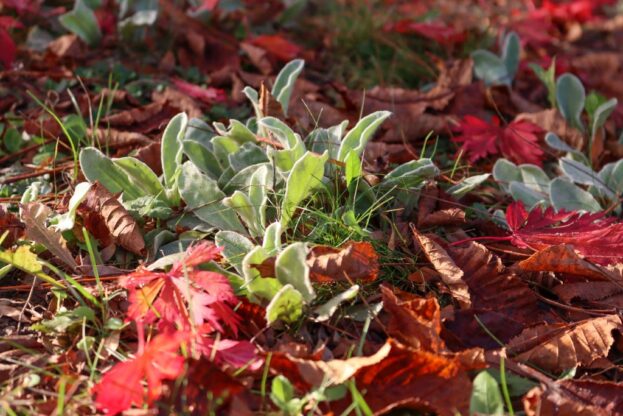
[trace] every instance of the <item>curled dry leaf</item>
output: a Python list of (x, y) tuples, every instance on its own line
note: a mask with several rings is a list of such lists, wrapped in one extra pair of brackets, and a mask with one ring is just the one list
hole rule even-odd
[(67, 249), (65, 240), (60, 232), (47, 227), (46, 222), (52, 212), (50, 208), (40, 203), (32, 202), (22, 206), (22, 217), (25, 223), (26, 228), (25, 233), (27, 238), (37, 242), (41, 244), (67, 266), (73, 270), (76, 269), (77, 265), (70, 251)]
[(550, 271), (560, 273), (564, 273), (586, 277), (596, 280), (603, 280), (608, 278), (610, 274), (607, 270), (586, 260), (578, 253), (574, 249), (572, 245), (568, 244), (561, 244), (559, 245), (551, 246), (538, 251), (527, 259), (519, 262), (517, 265), (522, 270), (535, 272), (544, 271)]
[(84, 225), (91, 234), (100, 241), (103, 247), (115, 243), (129, 251), (136, 254), (141, 254), (146, 246), (138, 224), (118, 200), (118, 199), (98, 182), (95, 182), (88, 192), (85, 199), (78, 208), (78, 212), (83, 219)]
[[(118, 130), (126, 130), (131, 128), (131, 130), (145, 134), (158, 130), (165, 125), (174, 116), (179, 112), (178, 106), (169, 105), (162, 92), (160, 96), (154, 98), (154, 102), (147, 104), (143, 106), (121, 111), (106, 117), (101, 120), (101, 125), (105, 125)], [(193, 100), (185, 96), (187, 100)]]
[(524, 409), (527, 416), (612, 416), (623, 415), (623, 384), (604, 381), (584, 380), (567, 380), (557, 382), (547, 386), (536, 387), (527, 393), (523, 400)]
[(621, 331), (622, 327), (621, 318), (617, 315), (608, 315), (602, 317), (594, 318), (570, 324), (557, 324), (543, 325), (526, 329), (518, 336), (510, 341), (507, 346), (509, 355), (520, 361), (528, 362), (547, 371), (558, 373), (571, 368), (589, 365), (598, 359), (603, 358), (607, 356), (614, 341), (613, 330)]
[(356, 242), (350, 241), (339, 248), (335, 248), (327, 246), (317, 246), (311, 249), (307, 259), (307, 263), (310, 268), (310, 279), (315, 282), (328, 283), (339, 281), (353, 281), (370, 282), (376, 280), (379, 270), (378, 255), (371, 244), (367, 242)]
[[(465, 367), (458, 357), (448, 357), (406, 347), (391, 339), (386, 344), (392, 347), (387, 356), (377, 364), (360, 368), (354, 375), (355, 384), (360, 392), (365, 392), (364, 397), (366, 403), (375, 415), (385, 414), (396, 408), (410, 409), (431, 412), (443, 416), (465, 415), (469, 414), (469, 401), (471, 390), (471, 382)], [(331, 408), (339, 415), (349, 402), (340, 402)]]
[(319, 386), (324, 383), (331, 385), (337, 385), (346, 381), (354, 375), (360, 368), (377, 364), (387, 357), (392, 348), (390, 344), (386, 343), (374, 354), (370, 356), (354, 357), (344, 360), (336, 359), (327, 361), (317, 360), (306, 358), (298, 358), (288, 353), (278, 352), (273, 353), (270, 362), (271, 370), (284, 375), (292, 382), (302, 388), (306, 388), (310, 386)]
[(432, 239), (422, 234), (412, 225), (411, 228), (415, 239), (419, 244), (427, 258), (439, 273), (443, 281), (448, 287), (452, 295), (464, 310), (471, 307), (471, 300), (469, 291), (467, 286), (463, 279), (463, 272), (454, 262), (445, 250), (437, 243)]
[(441, 326), (441, 316), (439, 304), (434, 297), (425, 298), (395, 289), (396, 293), (388, 286), (382, 284), (381, 289), (383, 300), (383, 308), (389, 315), (389, 321), (387, 328), (388, 335), (411, 347), (437, 353), (446, 349), (444, 341), (440, 338)]

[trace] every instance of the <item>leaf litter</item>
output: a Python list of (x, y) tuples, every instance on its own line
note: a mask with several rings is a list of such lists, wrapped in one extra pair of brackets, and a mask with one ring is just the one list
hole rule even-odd
[(623, 191), (621, 85), (621, 20), (613, 1), (427, 1), (261, 2), (204, 1), (188, 6), (164, 0), (157, 5), (107, 2), (47, 3), (13, 0), (0, 5), (0, 334), (1, 407), (10, 414), (387, 414), (400, 409), (427, 414), (623, 415), (621, 374), (623, 282), (621, 195)]

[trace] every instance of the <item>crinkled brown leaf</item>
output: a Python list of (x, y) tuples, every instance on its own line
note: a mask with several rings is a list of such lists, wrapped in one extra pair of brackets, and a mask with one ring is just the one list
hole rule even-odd
[(415, 348), (437, 353), (446, 349), (444, 341), (440, 338), (441, 326), (441, 317), (439, 304), (434, 297), (425, 298), (395, 289), (395, 291), (383, 284), (381, 290), (383, 298), (383, 310), (389, 314), (389, 322), (387, 326), (388, 335), (406, 345)]
[(124, 131), (130, 129), (137, 132), (145, 134), (159, 130), (165, 126), (171, 118), (180, 111), (179, 107), (170, 105), (163, 93), (160, 93), (159, 100), (154, 99), (154, 102), (147, 104), (143, 106), (121, 111), (106, 117), (101, 120), (101, 125), (108, 126), (115, 129)]
[(590, 306), (604, 308), (623, 308), (623, 288), (611, 282), (601, 282), (591, 281), (589, 282), (565, 283), (557, 286), (551, 289), (563, 302), (569, 304), (577, 300), (582, 301), (586, 301)]
[(567, 380), (554, 383), (549, 386), (536, 387), (527, 393), (523, 400), (524, 409), (527, 416), (612, 416), (623, 415), (623, 384), (605, 381), (585, 380)]
[(366, 282), (370, 282), (376, 280), (379, 270), (378, 255), (372, 245), (367, 242), (356, 242), (350, 241), (339, 248), (335, 248), (327, 246), (317, 246), (312, 248), (307, 260), (307, 263), (310, 268), (310, 279), (315, 282), (328, 283), (339, 281)]
[(607, 356), (614, 341), (613, 330), (621, 331), (622, 327), (621, 318), (617, 315), (608, 315), (602, 317), (594, 318), (570, 324), (547, 324), (526, 329), (518, 336), (510, 341), (507, 346), (509, 355), (520, 361), (528, 362), (544, 370), (557, 373), (579, 366), (587, 366), (596, 360)]
[(52, 212), (50, 208), (40, 203), (34, 202), (22, 205), (22, 217), (26, 226), (25, 234), (27, 238), (37, 242), (41, 244), (55, 256), (66, 265), (73, 270), (78, 266), (70, 251), (67, 249), (65, 240), (60, 232), (47, 227), (46, 222)]
[(136, 132), (124, 131), (113, 129), (100, 128), (94, 131), (88, 127), (87, 131), (89, 135), (92, 135), (96, 138), (97, 142), (100, 146), (116, 147), (126, 147), (146, 145), (153, 143), (151, 139), (143, 134)]
[(471, 306), (471, 299), (468, 287), (463, 279), (464, 273), (455, 263), (445, 250), (437, 243), (432, 239), (418, 232), (416, 228), (412, 226), (412, 230), (415, 240), (418, 242), (424, 253), (430, 262), (440, 274), (444, 283), (447, 285), (452, 295), (464, 310)]
[[(391, 350), (382, 361), (374, 365), (363, 367), (356, 372), (354, 379), (358, 390), (363, 393), (366, 403), (375, 415), (385, 414), (394, 409), (400, 408), (432, 412), (441, 416), (469, 415), (469, 402), (471, 391), (471, 382), (464, 366), (458, 357), (447, 357), (424, 351), (408, 348), (393, 340), (388, 340)], [(332, 407), (338, 415), (349, 403), (341, 402)]]
[(469, 288), (474, 307), (499, 311), (515, 317), (524, 322), (531, 322), (540, 315), (538, 307), (538, 299), (531, 289), (517, 276), (506, 268), (498, 257), (490, 252), (484, 245), (474, 242), (469, 242), (463, 245), (449, 248), (449, 253), (455, 265), (463, 271), (463, 279)]
[(536, 272), (543, 271), (549, 271), (561, 273), (566, 273), (590, 278), (598, 280), (608, 279), (609, 273), (602, 267), (594, 264), (586, 260), (574, 250), (572, 245), (566, 244), (562, 244), (548, 247), (538, 251), (527, 259), (519, 262), (518, 267), (523, 270)]
[(116, 243), (127, 250), (136, 254), (141, 254), (146, 246), (138, 224), (118, 200), (118, 199), (100, 184), (97, 181), (89, 190), (85, 199), (78, 208), (78, 212), (84, 220), (84, 225), (91, 234), (101, 242), (102, 246), (106, 247), (112, 243)]
[(327, 361), (308, 359), (310, 358), (298, 358), (287, 353), (273, 353), (270, 363), (272, 370), (287, 377), (292, 382), (301, 387), (318, 386), (324, 382), (333, 385), (341, 384), (353, 376), (360, 368), (375, 365), (382, 361), (389, 353), (392, 348), (388, 342), (374, 354), (370, 356), (354, 357), (344, 360), (336, 359)]

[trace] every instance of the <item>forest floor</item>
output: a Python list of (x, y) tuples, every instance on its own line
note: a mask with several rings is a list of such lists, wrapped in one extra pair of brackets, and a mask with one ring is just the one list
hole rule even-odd
[(612, 0), (335, 0), (144, 0), (0, 0), (0, 414), (15, 415), (249, 415), (253, 414), (314, 415), (623, 415), (623, 220), (623, 107), (623, 3)]

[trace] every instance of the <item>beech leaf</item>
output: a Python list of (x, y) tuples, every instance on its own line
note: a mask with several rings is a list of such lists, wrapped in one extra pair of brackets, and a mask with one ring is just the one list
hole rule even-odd
[(146, 246), (138, 224), (118, 200), (115, 196), (114, 196), (97, 181), (90, 188), (85, 199), (79, 207), (78, 211), (83, 218), (86, 227), (102, 244), (105, 247), (112, 243), (118, 244), (122, 247), (131, 252), (137, 254), (141, 254)]
[(51, 209), (44, 205), (36, 202), (32, 202), (22, 206), (22, 218), (26, 226), (26, 237), (41, 244), (67, 266), (73, 270), (77, 268), (77, 264), (70, 252), (67, 248), (65, 240), (60, 232), (47, 227), (45, 223), (51, 214)]

